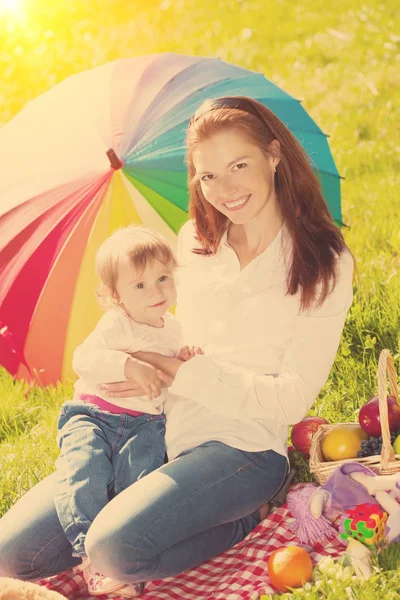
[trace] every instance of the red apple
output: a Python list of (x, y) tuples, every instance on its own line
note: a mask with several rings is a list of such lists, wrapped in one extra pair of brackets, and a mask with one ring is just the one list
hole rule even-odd
[[(382, 436), (379, 409), (379, 398), (375, 396), (361, 407), (359, 414), (359, 424), (369, 436), (377, 437)], [(389, 426), (390, 432), (397, 432), (400, 428), (400, 405), (393, 396), (387, 396)]]
[(328, 424), (327, 420), (323, 418), (315, 416), (309, 416), (293, 426), (291, 436), (292, 443), (298, 452), (307, 458), (309, 458), (312, 439), (319, 427), (323, 424)]

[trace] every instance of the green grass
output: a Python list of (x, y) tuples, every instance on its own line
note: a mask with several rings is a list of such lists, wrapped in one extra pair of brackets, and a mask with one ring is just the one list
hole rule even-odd
[(378, 572), (371, 577), (367, 582), (355, 580), (337, 580), (327, 576), (321, 580), (321, 586), (311, 585), (306, 585), (302, 588), (293, 591), (292, 593), (278, 594), (271, 596), (261, 596), (262, 600), (268, 600), (272, 599), (277, 600), (300, 598), (304, 600), (314, 600), (318, 599), (335, 600), (376, 600), (380, 599), (389, 600), (398, 600), (399, 596), (400, 582), (400, 575), (399, 571), (392, 571), (388, 572)]
[(0, 394), (1, 398), (0, 421), (0, 471), (1, 475), (0, 490), (0, 514), (4, 514), (10, 506), (30, 488), (53, 470), (54, 462), (58, 453), (55, 440), (57, 419), (59, 407), (64, 399), (72, 396), (72, 384), (60, 385), (56, 388), (51, 387), (32, 389), (26, 393), (27, 386), (22, 382), (16, 382), (2, 369), (0, 375)]
[[(400, 322), (400, 149), (399, 134), (400, 110), (394, 94), (400, 85), (400, 15), (397, 0), (337, 0), (331, 4), (317, 0), (265, 0), (224, 0), (200, 3), (194, 0), (131, 1), (123, 0), (59, 0), (53, 3), (33, 0), (25, 3), (26, 15), (19, 20), (9, 17), (0, 29), (0, 73), (2, 83), (0, 93), (0, 124), (4, 124), (29, 100), (72, 73), (121, 57), (165, 51), (219, 57), (244, 67), (259, 71), (299, 99), (324, 131), (330, 135), (330, 145), (340, 173), (345, 178), (342, 184), (344, 231), (347, 242), (356, 257), (359, 275), (354, 288), (354, 302), (347, 319), (340, 348), (329, 378), (311, 412), (334, 422), (356, 420), (359, 407), (377, 391), (377, 362), (381, 348), (389, 348), (395, 357), (399, 372)], [(56, 421), (59, 404), (72, 393), (71, 385), (29, 391), (25, 397), (25, 386), (2, 371), (0, 375), (0, 514), (4, 513), (23, 493), (52, 470), (57, 451), (55, 441)], [(314, 586), (294, 592), (292, 597), (346, 599), (399, 598), (400, 575), (392, 560), (384, 561), (368, 585), (325, 579), (318, 589)], [(302, 479), (310, 479), (306, 464), (295, 458)]]

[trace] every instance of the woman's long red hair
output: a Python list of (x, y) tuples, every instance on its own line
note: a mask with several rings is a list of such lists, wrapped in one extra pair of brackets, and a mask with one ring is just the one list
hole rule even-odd
[[(196, 176), (192, 153), (198, 144), (222, 131), (233, 130), (245, 136), (265, 153), (271, 153), (270, 145), (273, 140), (278, 140), (280, 145), (280, 160), (275, 175), (275, 189), (283, 218), (292, 240), (293, 250), (287, 278), (287, 294), (294, 295), (301, 289), (301, 309), (308, 309), (312, 304), (321, 305), (336, 283), (335, 257), (347, 249), (342, 233), (333, 220), (323, 196), (320, 183), (309, 162), (308, 157), (298, 141), (288, 129), (267, 107), (255, 100), (240, 96), (206, 101), (192, 118), (187, 132), (187, 149), (189, 204), (189, 216), (194, 219), (195, 231), (201, 247), (192, 251), (199, 254), (212, 255), (217, 251), (223, 234), (229, 223), (228, 218), (215, 209), (203, 196), (200, 183)], [(321, 290), (316, 298), (317, 285)]]

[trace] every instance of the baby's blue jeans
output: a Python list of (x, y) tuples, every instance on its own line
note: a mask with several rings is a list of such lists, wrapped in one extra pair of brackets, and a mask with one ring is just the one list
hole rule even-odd
[(60, 454), (56, 462), (55, 485), (55, 504), (59, 520), (72, 547), (74, 556), (86, 556), (85, 542), (86, 535), (94, 519), (110, 500), (138, 480), (164, 464), (165, 452), (165, 415), (144, 414), (136, 417), (124, 414), (114, 414), (100, 409), (95, 405), (76, 400), (64, 403), (59, 416), (57, 440), (60, 448)]

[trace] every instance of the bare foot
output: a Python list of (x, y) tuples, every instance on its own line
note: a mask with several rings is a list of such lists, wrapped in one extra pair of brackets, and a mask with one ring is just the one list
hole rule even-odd
[(281, 487), (275, 495), (270, 499), (270, 503), (272, 507), (277, 508), (283, 505), (286, 501), (286, 497), (292, 485), (296, 475), (296, 470), (292, 468), (287, 475)]
[(261, 521), (268, 515), (270, 511), (270, 507), (269, 503), (265, 503), (260, 506), (259, 511), (260, 517), (260, 521)]

